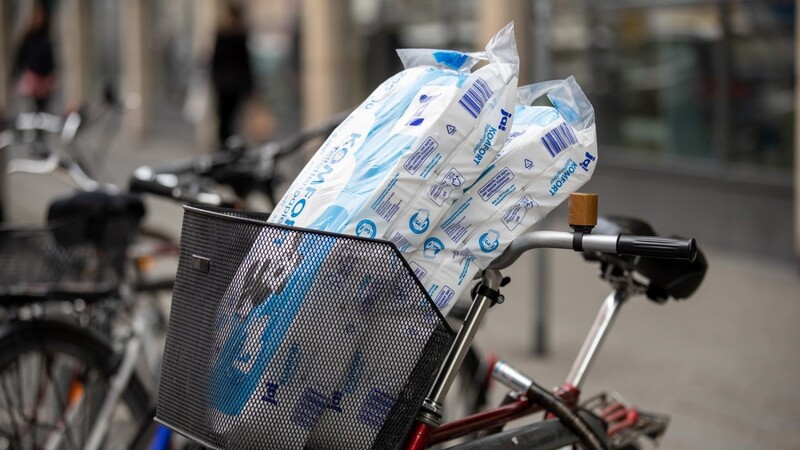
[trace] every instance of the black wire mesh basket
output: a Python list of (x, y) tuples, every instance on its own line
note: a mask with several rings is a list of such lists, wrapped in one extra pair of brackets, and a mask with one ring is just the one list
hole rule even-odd
[(97, 242), (84, 238), (84, 224), (79, 221), (69, 221), (36, 228), (0, 228), (0, 296), (4, 303), (23, 302), (32, 300), (51, 299), (97, 298), (110, 295), (118, 288), (126, 249), (125, 245), (115, 245)]
[(156, 417), (158, 421), (203, 445), (214, 448), (392, 449), (401, 446), (455, 336), (396, 248), (388, 242), (267, 224), (264, 215), (212, 208), (186, 207), (181, 240), (181, 253), (164, 353)]

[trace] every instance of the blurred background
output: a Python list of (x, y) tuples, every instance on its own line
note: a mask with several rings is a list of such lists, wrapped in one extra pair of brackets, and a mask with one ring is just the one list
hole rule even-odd
[[(790, 260), (798, 247), (792, 222), (793, 203), (795, 4), (790, 1), (656, 1), (612, 0), (600, 2), (569, 0), (527, 1), (473, 1), (358, 0), (254, 1), (241, 1), (252, 84), (237, 119), (246, 137), (255, 142), (287, 135), (303, 124), (317, 123), (339, 111), (356, 106), (380, 82), (402, 69), (393, 49), (400, 47), (425, 47), (470, 50), (482, 49), (489, 37), (513, 18), (523, 62), (520, 84), (574, 75), (596, 108), (604, 170), (597, 176), (595, 190), (611, 192), (606, 198), (623, 212), (634, 211), (680, 233), (687, 214), (696, 217), (691, 231), (706, 241)], [(138, 93), (142, 105), (124, 116), (124, 132), (144, 142), (163, 136), (174, 137), (198, 154), (217, 146), (212, 68), (217, 28), (229, 10), (218, 0), (47, 0), (57, 77), (48, 110), (59, 113), (97, 98), (106, 84), (121, 94)], [(34, 0), (4, 0), (0, 5), (0, 106), (7, 116), (34, 107), (20, 97), (10, 63), (30, 23)], [(660, 206), (676, 196), (682, 200), (680, 215)], [(627, 185), (643, 178), (649, 182), (632, 192)]]
[[(608, 343), (614, 365), (598, 367), (597, 384), (627, 384), (636, 395), (675, 415), (677, 432), (666, 448), (800, 448), (800, 436), (793, 426), (800, 421), (800, 356), (798, 259), (800, 255), (800, 167), (796, 142), (796, 3), (792, 1), (704, 0), (242, 0), (234, 10), (219, 0), (1, 0), (0, 5), (0, 113), (7, 117), (38, 107), (19, 87), (26, 69), (15, 66), (21, 44), (31, 32), (37, 3), (47, 10), (54, 68), (45, 110), (58, 114), (99, 99), (107, 87), (137, 104), (112, 125), (116, 131), (107, 172), (109, 179), (123, 182), (136, 166), (207, 153), (221, 147), (220, 115), (229, 115), (230, 125), (252, 145), (280, 138), (359, 104), (383, 80), (403, 69), (393, 49), (408, 46), (480, 51), (492, 35), (513, 19), (522, 63), (520, 85), (574, 75), (596, 109), (601, 167), (583, 191), (600, 193), (600, 211), (646, 218), (659, 233), (694, 236), (709, 252), (710, 269), (706, 292), (694, 307), (679, 305), (660, 317), (651, 306), (632, 312), (630, 333)], [(554, 385), (565, 371), (603, 294), (600, 286), (595, 304), (571, 280), (576, 276), (590, 280), (594, 270), (572, 255), (558, 255), (539, 263), (532, 258), (517, 269), (516, 292), (529, 297), (535, 291), (552, 304), (543, 309), (522, 301), (495, 314), (524, 329), (515, 335), (485, 326), (486, 341), (545, 374), (545, 381)], [(24, 222), (42, 220), (46, 200), (58, 191), (26, 176), (11, 177), (0, 171), (0, 194), (6, 220)], [(154, 220), (178, 233), (180, 208), (156, 202)], [(225, 87), (219, 67), (243, 61), (232, 87)], [(534, 321), (548, 317), (547, 345), (532, 341)], [(287, 183), (301, 169), (308, 152), (283, 167)], [(215, 92), (228, 90), (233, 106), (221, 113)], [(530, 348), (543, 346), (550, 359), (531, 359)], [(563, 229), (562, 209), (547, 224)], [(622, 368), (635, 359), (638, 378)], [(243, 48), (246, 56), (223, 60)]]

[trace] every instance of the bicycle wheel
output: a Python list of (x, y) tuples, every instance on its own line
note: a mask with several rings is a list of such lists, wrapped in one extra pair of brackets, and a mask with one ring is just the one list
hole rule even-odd
[[(115, 368), (114, 352), (107, 344), (86, 330), (64, 322), (48, 321), (11, 322), (0, 328), (0, 448), (29, 449), (79, 449), (84, 448), (109, 387)], [(129, 448), (152, 418), (147, 392), (134, 374), (114, 410), (109, 428), (101, 447), (105, 449)]]

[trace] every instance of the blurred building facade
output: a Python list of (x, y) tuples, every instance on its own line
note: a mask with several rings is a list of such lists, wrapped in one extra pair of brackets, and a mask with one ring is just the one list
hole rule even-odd
[[(793, 190), (799, 177), (795, 143), (796, 5), (794, 1), (664, 0), (611, 0), (600, 2), (584, 0), (274, 0), (243, 0), (251, 33), (249, 45), (257, 77), (257, 96), (268, 108), (276, 135), (286, 134), (304, 123), (314, 123), (357, 104), (379, 83), (401, 69), (392, 49), (399, 47), (423, 47), (477, 50), (504, 24), (515, 19), (523, 63), (520, 84), (575, 75), (595, 107), (603, 166), (587, 189), (596, 189), (608, 202), (602, 210), (645, 216), (665, 231), (697, 235), (711, 243), (788, 258), (800, 252), (800, 220), (792, 219), (800, 204)], [(60, 106), (76, 105), (97, 95), (103, 83), (110, 83), (124, 92), (139, 92), (143, 104), (127, 118), (129, 131), (142, 135), (163, 132), (163, 127), (188, 127), (182, 119), (187, 97), (202, 78), (212, 45), (219, 0), (51, 0), (60, 51)], [(0, 1), (0, 51), (6, 64), (32, 0)], [(8, 112), (19, 108), (6, 65), (0, 72), (0, 99)], [(206, 116), (194, 128), (197, 148), (209, 145), (213, 123)]]

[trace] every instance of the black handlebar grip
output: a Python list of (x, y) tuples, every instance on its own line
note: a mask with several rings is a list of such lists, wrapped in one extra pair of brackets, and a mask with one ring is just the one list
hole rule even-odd
[(183, 189), (180, 187), (173, 187), (162, 184), (154, 179), (147, 179), (133, 175), (129, 181), (129, 191), (133, 192), (153, 194), (180, 202), (194, 204), (207, 204), (229, 208), (235, 208), (240, 205), (226, 200), (220, 197), (211, 197), (215, 200), (210, 201), (208, 197), (204, 198), (199, 194), (191, 190)]
[(675, 259), (679, 259), (693, 261), (697, 254), (697, 247), (695, 239), (677, 239), (646, 236), (642, 236), (620, 235), (617, 244), (617, 253), (622, 254), (654, 258)]
[(140, 178), (134, 175), (129, 179), (129, 190), (132, 192), (148, 193), (169, 198), (179, 198), (176, 197), (174, 188), (169, 186), (164, 185), (154, 180), (148, 180)]

